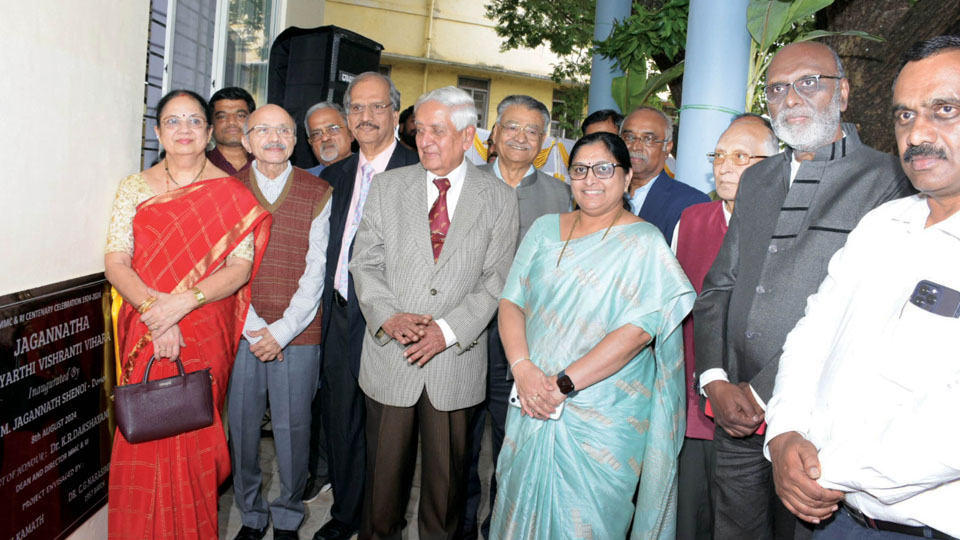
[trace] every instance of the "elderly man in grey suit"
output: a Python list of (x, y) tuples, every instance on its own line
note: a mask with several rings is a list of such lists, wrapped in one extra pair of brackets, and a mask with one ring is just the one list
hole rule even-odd
[(774, 496), (771, 467), (762, 454), (765, 401), (771, 397), (781, 351), (787, 334), (802, 316), (807, 299), (824, 279), (829, 259), (845, 242), (848, 234), (868, 211), (887, 201), (910, 193), (910, 187), (896, 159), (861, 144), (854, 126), (840, 123), (840, 114), (846, 107), (850, 87), (839, 59), (831, 48), (813, 41), (786, 46), (776, 54), (768, 70), (765, 91), (775, 134), (790, 147), (785, 152), (758, 162), (743, 173), (735, 207), (722, 247), (706, 278), (693, 311), (698, 377), (716, 420), (713, 490), (715, 517), (714, 537), (718, 540), (793, 538), (797, 521)]
[[(493, 139), (499, 154), (493, 163), (481, 165), (478, 169), (489, 172), (514, 189), (519, 204), (519, 224), (518, 245), (534, 221), (545, 214), (567, 212), (572, 208), (571, 188), (562, 181), (536, 169), (534, 163), (550, 125), (550, 112), (543, 103), (527, 95), (510, 95), (498, 104), (496, 124), (493, 129)], [(512, 378), (497, 326), (497, 321), (495, 316), (488, 329), (488, 354), (487, 397), (477, 409), (472, 422), (472, 452), (464, 518), (458, 538), (465, 540), (478, 538), (477, 522), (480, 516), (481, 482), (478, 468), (482, 437), (488, 411), (491, 417), (492, 435), (492, 453), (494, 468), (503, 442), (505, 423)], [(496, 477), (490, 479), (489, 503), (491, 508), (496, 495)], [(481, 527), (484, 537), (488, 537), (490, 513)]]
[(421, 96), (415, 104), (417, 143), (421, 164), (376, 174), (371, 185), (350, 266), (355, 282), (357, 298), (367, 324), (363, 345), (359, 383), (367, 398), (367, 476), (361, 538), (400, 538), (416, 459), (418, 432), (422, 451), (421, 485), (418, 522), (419, 538), (453, 538), (463, 511), (464, 482), (469, 455), (468, 432), (472, 408), (485, 398), (487, 362), (486, 329), (495, 311), (501, 290), (513, 258), (517, 236), (517, 198), (508, 186), (463, 159), (474, 138), (477, 115), (471, 96), (454, 87), (443, 87)]

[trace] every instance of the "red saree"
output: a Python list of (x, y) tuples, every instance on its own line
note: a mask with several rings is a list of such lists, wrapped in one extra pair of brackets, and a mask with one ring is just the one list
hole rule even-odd
[[(109, 537), (128, 539), (183, 538), (215, 539), (218, 533), (217, 505), (219, 484), (230, 474), (230, 461), (220, 414), (250, 299), (250, 286), (268, 241), (271, 218), (246, 187), (232, 177), (197, 182), (186, 187), (151, 198), (140, 205), (133, 220), (134, 244), (133, 269), (147, 285), (162, 292), (178, 293), (186, 291), (221, 267), (227, 256), (250, 232), (254, 234), (255, 254), (251, 279), (235, 295), (197, 308), (178, 323), (186, 346), (179, 350), (186, 372), (212, 368), (215, 420), (212, 426), (166, 439), (130, 445), (117, 430), (115, 434), (109, 480)], [(118, 337), (123, 369), (121, 384), (140, 381), (153, 350), (148, 331), (134, 308), (125, 302), (118, 317)], [(175, 364), (165, 361), (152, 367), (151, 380), (176, 375)]]

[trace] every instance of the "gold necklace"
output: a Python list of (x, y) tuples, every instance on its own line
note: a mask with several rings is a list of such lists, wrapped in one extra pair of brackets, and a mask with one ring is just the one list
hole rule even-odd
[[(577, 210), (577, 215), (572, 227), (571, 228), (567, 238), (563, 246), (557, 261), (557, 267), (558, 267), (574, 231), (580, 220), (580, 210)], [(604, 240), (611, 229), (621, 216), (624, 208), (621, 206), (618, 211), (613, 220), (607, 228), (601, 240), (602, 241)]]
[[(164, 169), (166, 174), (168, 191), (171, 189), (169, 183), (171, 182), (179, 188), (184, 187), (176, 181), (172, 176), (169, 170), (168, 165), (166, 158), (165, 157), (164, 162)], [(207, 160), (205, 158), (199, 171), (196, 175), (187, 185), (194, 183), (201, 176), (203, 171), (204, 171)]]

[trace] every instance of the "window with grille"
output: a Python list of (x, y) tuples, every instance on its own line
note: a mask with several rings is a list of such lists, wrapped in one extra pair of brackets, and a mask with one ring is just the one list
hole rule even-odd
[(486, 129), (489, 103), (490, 81), (488, 80), (464, 77), (458, 77), (458, 87), (470, 94), (474, 101), (478, 114), (478, 128)]

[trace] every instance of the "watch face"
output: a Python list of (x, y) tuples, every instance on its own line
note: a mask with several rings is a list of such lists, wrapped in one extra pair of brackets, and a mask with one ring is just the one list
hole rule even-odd
[(574, 390), (574, 386), (572, 382), (568, 376), (565, 375), (557, 380), (557, 384), (561, 392), (566, 395), (567, 394)]

